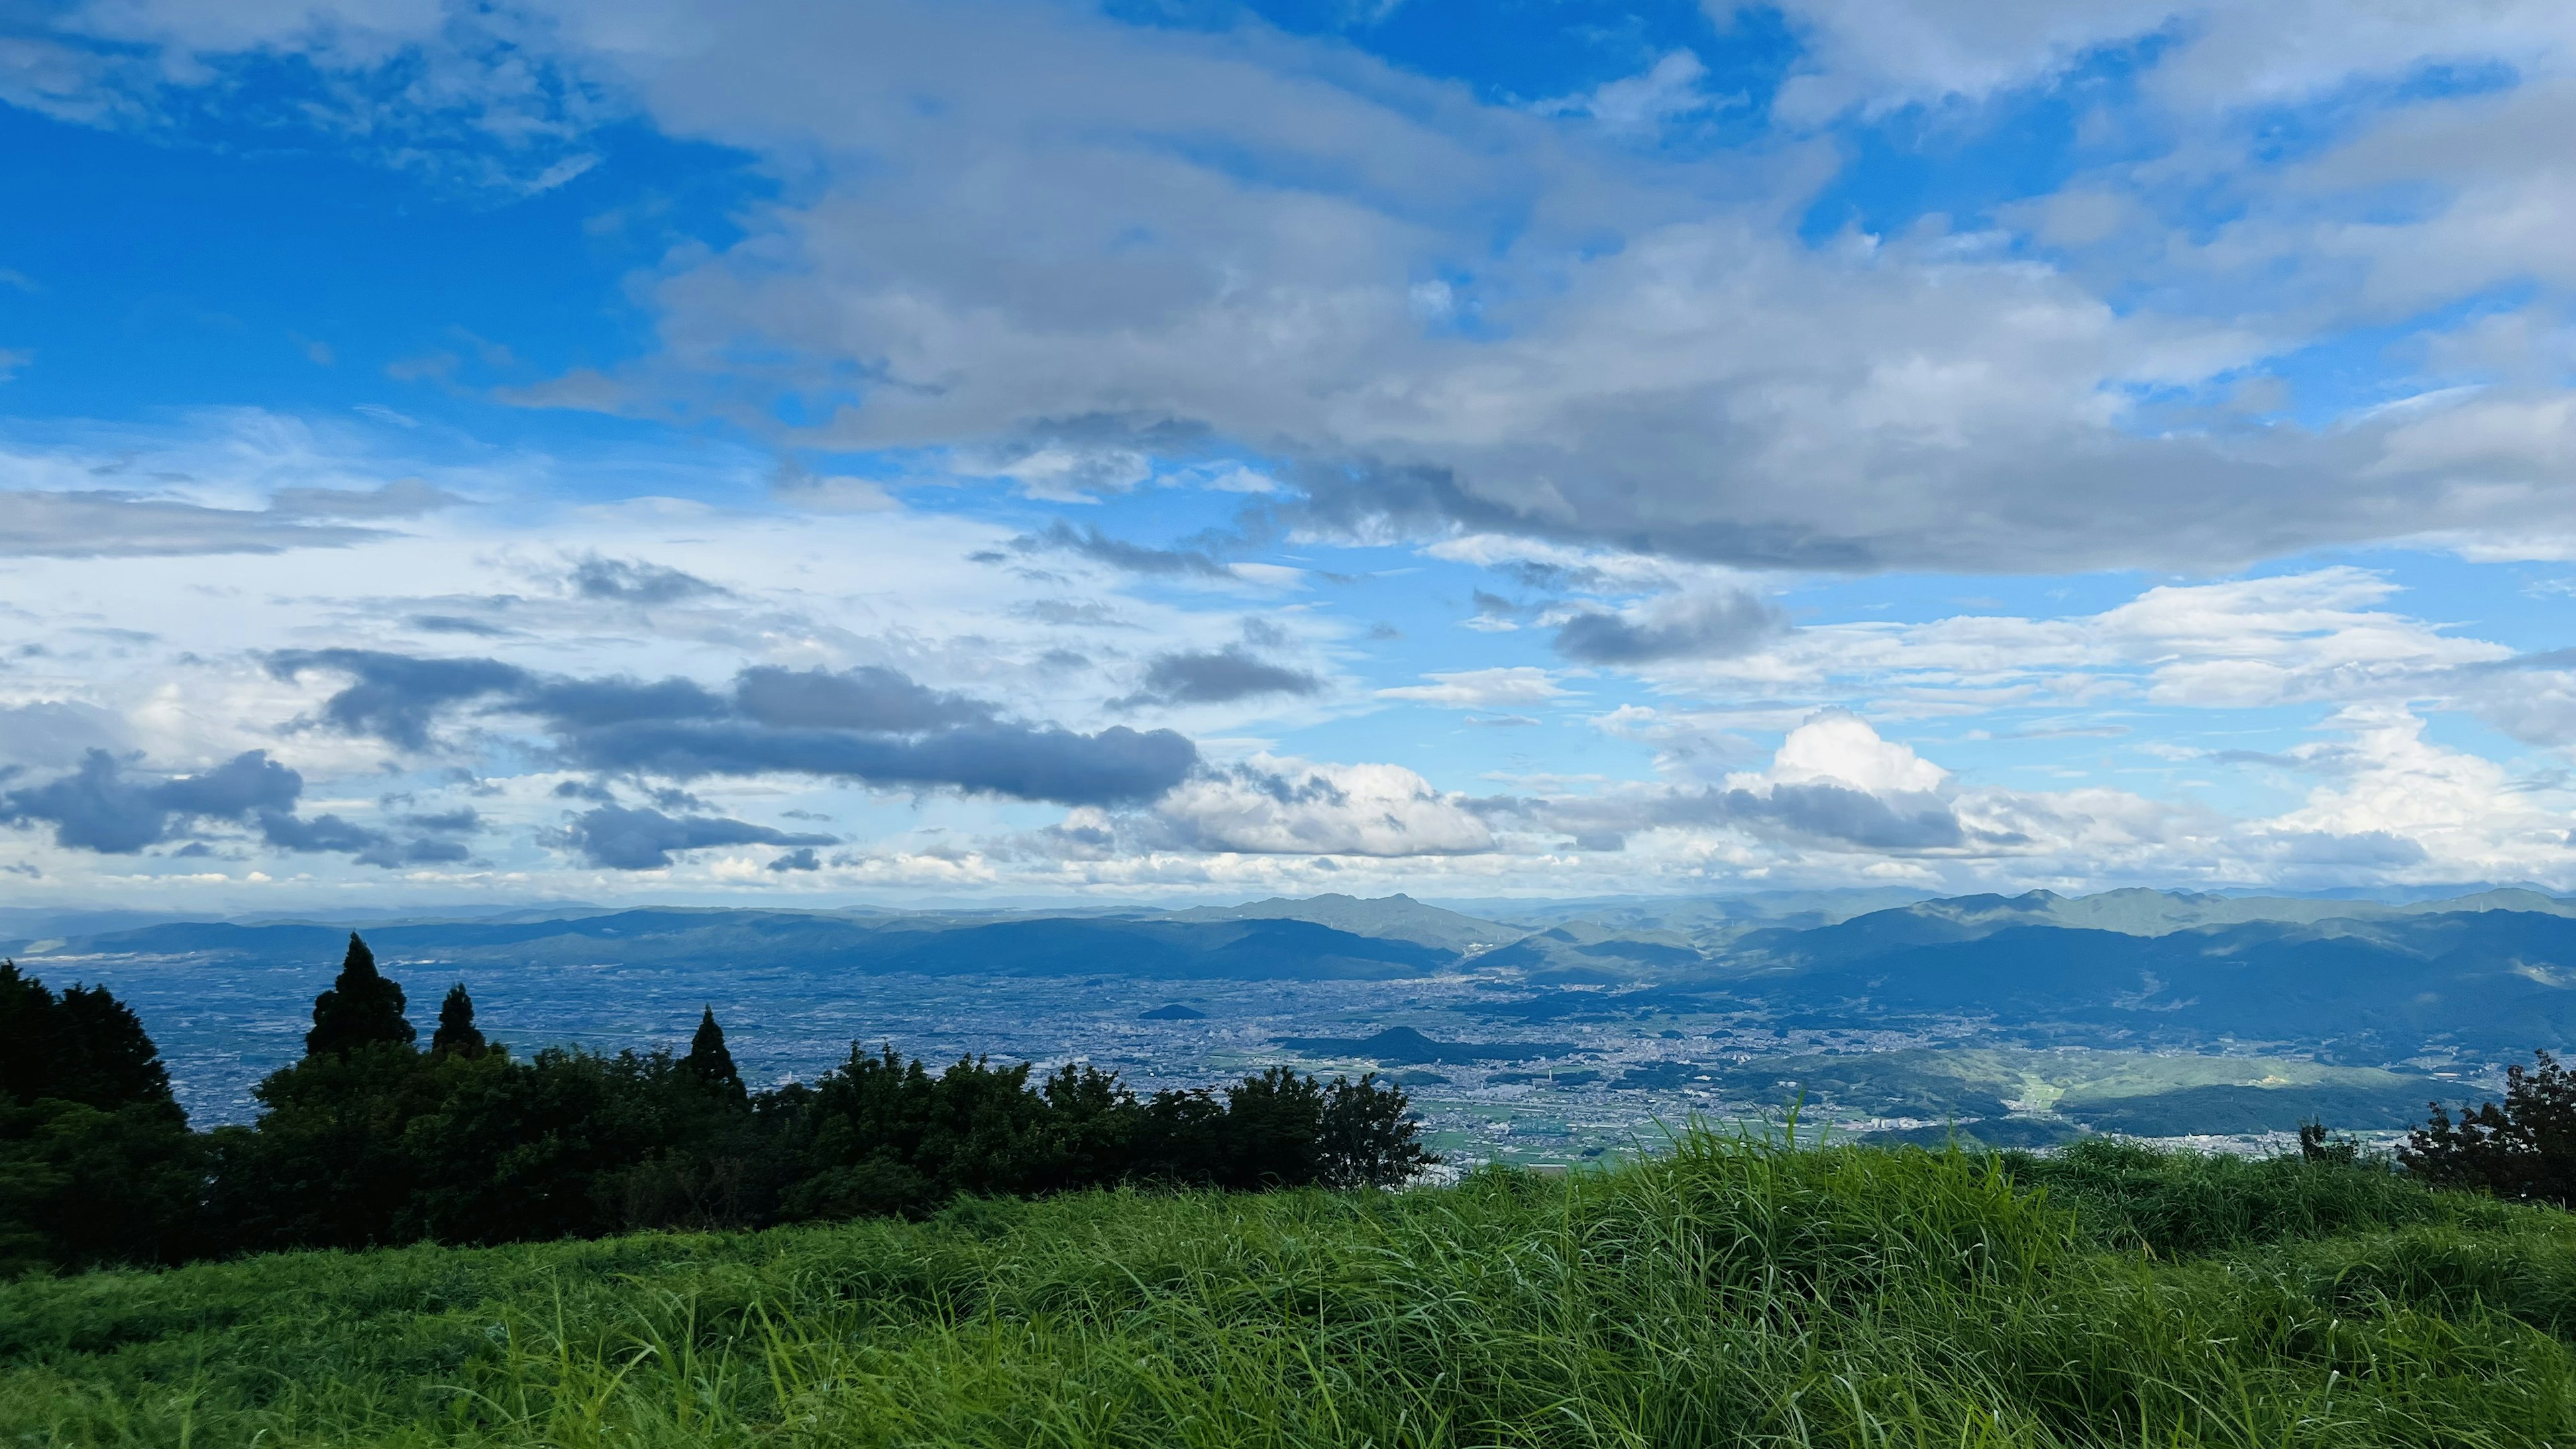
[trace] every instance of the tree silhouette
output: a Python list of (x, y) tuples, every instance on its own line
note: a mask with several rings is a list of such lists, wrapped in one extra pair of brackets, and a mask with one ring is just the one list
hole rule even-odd
[(379, 974), (372, 952), (360, 936), (353, 931), (340, 973), (331, 987), (315, 998), (312, 1029), (306, 1038), (308, 1056), (334, 1055), (345, 1056), (358, 1047), (379, 1043), (409, 1046), (416, 1038), (416, 1031), (405, 1017), (406, 998), (399, 984)]
[(168, 1076), (155, 1047), (132, 1010), (103, 987), (72, 986), (58, 995), (8, 961), (0, 961), (0, 1099), (25, 1104), (41, 1099), (74, 1102), (109, 1112), (130, 1104), (170, 1105), (174, 1101)]
[(433, 1034), (431, 1049), (433, 1053), (469, 1057), (480, 1057), (487, 1049), (486, 1039), (474, 1023), (474, 1006), (461, 980), (453, 985), (441, 1004), (438, 1026)]
[(691, 1046), (681, 1065), (718, 1093), (732, 1100), (744, 1100), (748, 1094), (727, 1046), (722, 1030), (708, 1005), (703, 1012), (702, 1019), (693, 1036)]
[(2509, 1068), (2504, 1104), (2489, 1101), (2455, 1121), (2446, 1108), (2434, 1103), (2427, 1125), (2413, 1131), (2397, 1155), (2406, 1169), (2438, 1185), (2484, 1189), (2500, 1197), (2576, 1205), (2576, 1076), (2545, 1050), (2536, 1052), (2537, 1071), (2517, 1065)]

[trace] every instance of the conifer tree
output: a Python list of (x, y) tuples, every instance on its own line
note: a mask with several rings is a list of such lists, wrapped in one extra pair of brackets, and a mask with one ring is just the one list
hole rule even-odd
[(0, 1102), (29, 1103), (42, 1098), (74, 1102), (108, 1112), (136, 1102), (176, 1108), (166, 1070), (134, 1011), (103, 987), (72, 986), (58, 995), (8, 961), (0, 961)]
[(57, 1030), (55, 999), (39, 980), (24, 975), (12, 960), (0, 961), (0, 1098), (22, 1104), (36, 1100), (51, 1074), (53, 1039)]
[(747, 1093), (725, 1041), (722, 1030), (708, 1005), (693, 1037), (690, 1050), (680, 1063), (700, 1080), (726, 1097), (739, 1100), (745, 1098)]
[(354, 931), (340, 972), (332, 987), (315, 998), (312, 1030), (306, 1035), (308, 1056), (331, 1054), (345, 1055), (359, 1046), (378, 1043), (411, 1045), (417, 1033), (405, 1017), (406, 998), (399, 984), (379, 974), (371, 950)]
[(440, 1008), (438, 1026), (433, 1035), (431, 1046), (433, 1053), (479, 1058), (487, 1049), (486, 1039), (474, 1023), (474, 1006), (461, 980), (452, 985)]

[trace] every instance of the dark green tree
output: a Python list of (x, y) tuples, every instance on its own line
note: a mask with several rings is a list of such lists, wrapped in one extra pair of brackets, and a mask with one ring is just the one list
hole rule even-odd
[(40, 982), (23, 974), (12, 960), (0, 961), (0, 1095), (20, 1105), (34, 1101), (51, 1076), (52, 1044), (56, 1030), (54, 997)]
[(746, 1099), (746, 1090), (726, 1043), (722, 1030), (708, 1005), (704, 1010), (687, 1055), (681, 1061), (681, 1066), (724, 1097), (738, 1101)]
[(2490, 1101), (2454, 1120), (2448, 1110), (2434, 1103), (2428, 1123), (2412, 1132), (2397, 1157), (2409, 1171), (2437, 1185), (2482, 1189), (2501, 1198), (2535, 1200), (2576, 1207), (2576, 1076), (2545, 1050), (2536, 1052), (2537, 1070), (2509, 1067), (2504, 1103)]
[(341, 970), (332, 987), (315, 998), (312, 1029), (307, 1035), (307, 1056), (332, 1055), (345, 1056), (355, 1049), (373, 1044), (412, 1045), (417, 1033), (405, 1016), (406, 1000), (400, 985), (379, 973), (369, 946), (353, 931)]
[(1227, 1088), (1223, 1130), (1226, 1158), (1222, 1185), (1244, 1190), (1313, 1185), (1323, 1178), (1320, 1132), (1325, 1095), (1314, 1078), (1285, 1067), (1270, 1067)]
[(1338, 1077), (1327, 1087), (1318, 1130), (1323, 1182), (1337, 1188), (1400, 1186), (1441, 1160), (1419, 1143), (1419, 1122), (1410, 1115), (1406, 1093), (1369, 1072), (1356, 1083)]
[(74, 986), (57, 995), (7, 962), (0, 962), (0, 1275), (29, 1267), (75, 1267), (108, 1262), (158, 1262), (187, 1255), (199, 1177), (197, 1140), (190, 1135), (154, 1046), (133, 1012), (104, 988)]
[(487, 1049), (486, 1039), (474, 1023), (474, 1006), (462, 982), (452, 985), (441, 1005), (438, 1025), (432, 1037), (432, 1053), (479, 1058)]
[(173, 1107), (169, 1078), (155, 1047), (132, 1010), (102, 987), (74, 986), (57, 995), (9, 961), (0, 961), (0, 1094), (21, 1105), (43, 1100), (73, 1102), (111, 1112), (130, 1104)]

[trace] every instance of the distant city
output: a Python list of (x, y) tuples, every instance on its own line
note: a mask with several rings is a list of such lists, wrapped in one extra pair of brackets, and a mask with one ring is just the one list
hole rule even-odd
[(1690, 1120), (1876, 1139), (2039, 1147), (2107, 1133), (2251, 1150), (2277, 1147), (2306, 1120), (2370, 1138), (2421, 1122), (2429, 1104), (2491, 1091), (2504, 1066), (2576, 1027), (2576, 950), (2576, 902), (2526, 888), (2396, 901), (2144, 891), (1916, 899), (1891, 891), (1823, 891), (1649, 900), (1427, 902), (1329, 895), (1190, 909), (956, 912), (551, 908), (443, 918), (187, 921), (15, 913), (5, 950), (48, 979), (103, 982), (135, 1006), (169, 1062), (182, 1102), (200, 1125), (250, 1119), (256, 1080), (300, 1055), (310, 1002), (357, 924), (424, 1024), (452, 980), (469, 984), (488, 1032), (522, 1054), (557, 1043), (604, 1051), (678, 1046), (710, 1005), (755, 1084), (814, 1078), (859, 1047), (887, 1044), (930, 1060), (1086, 1061), (1145, 1087), (1205, 1085), (1277, 1062), (1328, 1075), (1376, 1071), (1404, 1086), (1451, 1165), (1572, 1162), (1624, 1153)]

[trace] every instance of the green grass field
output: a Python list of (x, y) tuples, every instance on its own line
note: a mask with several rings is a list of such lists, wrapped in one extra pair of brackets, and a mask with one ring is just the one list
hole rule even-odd
[(1075, 1195), (1031, 1203), (966, 1201), (935, 1220), (514, 1247), (303, 1254), (0, 1284), (0, 1445), (1691, 1445), (2576, 1445), (2576, 1217), (2421, 1189), (2368, 1168), (2175, 1156), (2099, 1143), (2047, 1161), (1855, 1146), (1811, 1151), (1693, 1132), (1660, 1157), (1556, 1181), (1495, 1170), (1450, 1187), (1391, 1194)]

